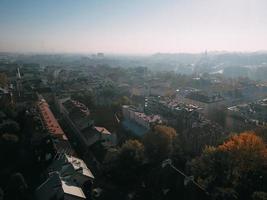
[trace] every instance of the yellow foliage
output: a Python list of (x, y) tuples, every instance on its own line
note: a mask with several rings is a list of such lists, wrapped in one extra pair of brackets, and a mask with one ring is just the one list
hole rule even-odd
[(262, 138), (258, 136), (253, 132), (245, 132), (240, 134), (232, 137), (217, 148), (218, 151), (224, 153), (229, 153), (229, 155), (233, 157), (233, 162), (240, 166), (242, 168), (246, 170), (251, 169), (255, 167), (260, 164), (260, 165), (267, 166), (267, 150), (266, 145), (262, 139)]
[(130, 139), (132, 140), (127, 140), (122, 146), (121, 148), (124, 149), (135, 149), (139, 150), (139, 149), (143, 150), (144, 148), (143, 144), (137, 140), (135, 139)]
[(160, 133), (164, 134), (170, 138), (170, 139), (174, 139), (176, 136), (177, 135), (175, 129), (171, 127), (160, 125), (158, 125), (154, 127), (154, 131)]
[(253, 132), (245, 132), (238, 135), (235, 135), (218, 147), (218, 150), (225, 151), (240, 151), (245, 150), (263, 152), (261, 151), (266, 151), (266, 146), (262, 139)]

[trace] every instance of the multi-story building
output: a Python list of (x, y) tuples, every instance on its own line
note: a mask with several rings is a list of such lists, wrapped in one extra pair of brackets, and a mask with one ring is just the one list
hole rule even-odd
[(108, 130), (103, 127), (99, 127), (95, 126), (93, 121), (90, 116), (90, 112), (88, 108), (83, 104), (77, 101), (75, 101), (69, 98), (57, 100), (58, 107), (63, 118), (64, 123), (69, 129), (71, 133), (72, 137), (79, 141), (82, 149), (86, 151), (89, 147), (99, 141), (103, 146), (107, 147), (112, 146), (116, 144), (116, 134), (111, 134)]
[(243, 104), (230, 107), (228, 109), (231, 115), (244, 121), (244, 122), (248, 122), (254, 124), (258, 126), (263, 126), (267, 125), (267, 99), (263, 99), (261, 100), (260, 100), (246, 104)]
[(72, 185), (64, 180), (64, 178), (62, 178), (58, 172), (54, 172), (50, 174), (49, 175), (48, 179), (37, 188), (35, 192), (35, 198), (38, 200), (46, 200), (50, 199), (57, 200), (86, 200), (86, 197), (83, 191), (80, 187), (73, 185)]
[(84, 185), (92, 185), (94, 178), (94, 177), (91, 171), (87, 166), (83, 160), (76, 157), (65, 154), (57, 154), (54, 159), (52, 163), (48, 166), (47, 170), (48, 174), (57, 171), (62, 177), (67, 176), (68, 176), (68, 181), (71, 182), (77, 186), (82, 187), (84, 187)]
[(40, 99), (37, 103), (37, 107), (41, 116), (42, 121), (45, 129), (51, 134), (56, 137), (63, 140), (67, 140), (67, 138), (64, 133), (58, 122), (51, 111), (48, 104), (45, 100), (44, 98), (40, 98)]
[(136, 108), (132, 106), (127, 105), (123, 105), (122, 108), (123, 117), (124, 119), (122, 125), (123, 123), (124, 127), (132, 132), (136, 133), (139, 132), (138, 136), (139, 135), (141, 135), (150, 130), (151, 127), (156, 124), (161, 124), (162, 122), (162, 120), (160, 116), (158, 115), (146, 115), (145, 113), (141, 112)]
[(174, 127), (181, 126), (181, 128), (187, 128), (192, 127), (194, 121), (198, 120), (200, 116), (199, 117), (199, 112), (198, 112), (201, 108), (195, 105), (182, 103), (179, 100), (167, 98), (163, 98), (158, 96), (150, 96), (145, 98), (145, 105), (144, 109), (146, 114), (157, 114), (161, 116), (165, 119), (168, 124)]

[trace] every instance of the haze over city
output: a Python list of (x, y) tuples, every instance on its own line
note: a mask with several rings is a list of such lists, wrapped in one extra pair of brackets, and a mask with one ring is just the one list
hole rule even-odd
[(267, 0), (207, 0), (203, 1), (197, 0), (117, 0), (47, 0), (43, 1), (29, 0), (1, 0), (0, 5), (0, 52), (43, 52), (56, 53), (60, 52), (83, 53), (99, 52), (133, 54), (149, 54), (159, 52), (175, 53), (180, 52), (202, 52), (206, 50), (213, 51), (253, 51), (266, 50), (267, 38)]
[(267, 0), (0, 0), (0, 200), (267, 200)]

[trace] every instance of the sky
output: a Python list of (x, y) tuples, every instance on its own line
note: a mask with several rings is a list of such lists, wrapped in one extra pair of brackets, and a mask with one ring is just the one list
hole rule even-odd
[(160, 52), (169, 53), (215, 51), (252, 51), (267, 50), (267, 0), (0, 0), (0, 51), (11, 52), (88, 53), (102, 52), (107, 53), (146, 54)]

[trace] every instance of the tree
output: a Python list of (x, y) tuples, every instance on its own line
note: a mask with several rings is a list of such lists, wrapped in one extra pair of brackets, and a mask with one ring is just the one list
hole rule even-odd
[(164, 159), (169, 157), (171, 154), (173, 150), (173, 142), (177, 134), (176, 133), (175, 129), (174, 129), (170, 127), (161, 125), (157, 125), (149, 132), (144, 136), (144, 143), (146, 155), (147, 155), (150, 161), (155, 162), (160, 162)]
[(0, 124), (0, 132), (5, 133), (18, 133), (20, 129), (19, 124), (16, 122), (12, 120), (5, 120), (7, 121), (2, 121), (4, 122)]
[(185, 167), (186, 161), (186, 157), (184, 151), (184, 149), (182, 147), (182, 142), (180, 138), (180, 137), (176, 136), (173, 142), (173, 149), (172, 153), (171, 158), (175, 166), (176, 166), (182, 169)]
[(0, 87), (6, 87), (6, 86), (8, 82), (7, 75), (4, 73), (0, 73)]
[(257, 191), (253, 193), (252, 196), (252, 200), (267, 200), (267, 193), (265, 192), (261, 192)]
[(0, 190), (0, 200), (3, 200), (4, 198), (4, 193), (1, 187)]
[(91, 108), (95, 106), (96, 97), (93, 91), (87, 91), (83, 93), (78, 93), (71, 95), (71, 98), (80, 102), (84, 104), (88, 107)]
[[(139, 168), (143, 165), (144, 161), (144, 147), (142, 143), (137, 140), (127, 140), (119, 149), (114, 151), (111, 160), (110, 158), (106, 159), (107, 169), (106, 169), (108, 174), (113, 180), (115, 182), (122, 185), (124, 187), (130, 187), (134, 185), (139, 179), (142, 172), (143, 171)], [(126, 182), (129, 184), (125, 185), (125, 183)]]
[(15, 135), (13, 134), (9, 134), (5, 133), (7, 134), (3, 134), (0, 139), (2, 145), (0, 146), (4, 148), (3, 149), (5, 149), (4, 147), (6, 147), (7, 150), (8, 149), (7, 147), (15, 145), (16, 144), (19, 142), (19, 138)]
[(226, 123), (227, 111), (227, 107), (223, 105), (217, 105), (207, 110), (207, 117), (211, 120), (219, 124), (223, 127), (225, 127)]
[(117, 100), (113, 101), (112, 105), (115, 112), (116, 111), (120, 109), (122, 105), (128, 105), (132, 104), (131, 100), (126, 96), (120, 96)]
[(266, 144), (267, 142), (267, 126), (262, 126), (264, 127), (257, 127), (257, 129), (255, 131), (256, 134), (262, 138), (265, 142)]
[(114, 98), (118, 92), (117, 89), (112, 81), (106, 81), (108, 82), (104, 82), (103, 85), (102, 85), (97, 88), (98, 90), (99, 97), (100, 96), (107, 98)]
[[(7, 161), (8, 160), (14, 161), (16, 158), (17, 153), (19, 148), (19, 139), (16, 135), (12, 134), (10, 134), (4, 133), (0, 138), (0, 159)], [(2, 167), (1, 165), (0, 168)]]
[(137, 140), (127, 140), (121, 147), (119, 150), (119, 154), (118, 156), (120, 164), (121, 162), (122, 167), (135, 167), (142, 164), (144, 160), (144, 145), (140, 142)]
[[(260, 137), (251, 132), (246, 132), (233, 136), (222, 144), (217, 147), (206, 147), (201, 156), (198, 158), (192, 161), (191, 166), (192, 173), (196, 176), (199, 183), (203, 185), (206, 189), (210, 190), (213, 194), (218, 196), (218, 190), (223, 191), (224, 195), (227, 188), (231, 188), (231, 194), (237, 193), (240, 199), (249, 199), (254, 191), (264, 191), (264, 188), (267, 184), (266, 175), (267, 177), (267, 150), (266, 145)], [(228, 194), (230, 200), (233, 196), (228, 193)], [(222, 190), (222, 188), (226, 189)]]
[(217, 189), (216, 187), (214, 194), (212, 194), (212, 199), (221, 200), (235, 200), (239, 197), (236, 196), (238, 195), (236, 191), (234, 189), (230, 188), (224, 188), (218, 187)]
[(10, 200), (24, 200), (28, 199), (27, 196), (27, 192), (28, 186), (22, 174), (20, 173), (16, 173), (12, 175), (11, 176), (9, 182), (6, 189), (6, 194), (5, 199)]

